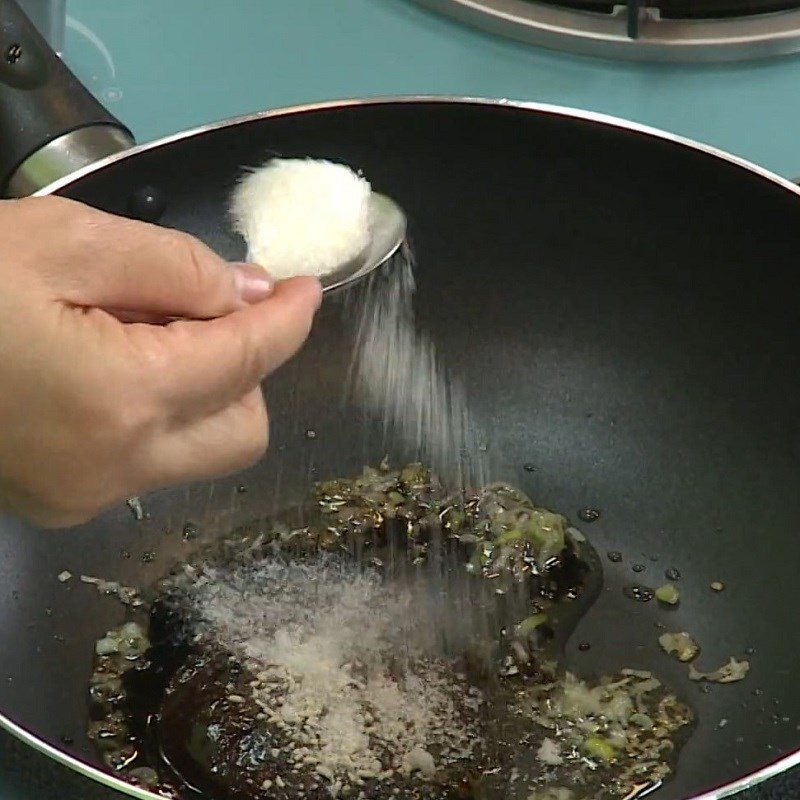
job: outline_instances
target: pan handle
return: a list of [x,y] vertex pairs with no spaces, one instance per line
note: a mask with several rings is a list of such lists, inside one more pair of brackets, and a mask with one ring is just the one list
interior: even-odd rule
[[103,157],[130,147],[134,141],[131,132],[96,100],[54,52],[15,0],[0,0],[0,197],[18,197],[30,194],[60,178]]

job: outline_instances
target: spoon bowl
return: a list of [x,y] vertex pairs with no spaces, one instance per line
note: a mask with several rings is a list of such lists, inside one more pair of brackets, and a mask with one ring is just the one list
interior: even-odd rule
[[359,255],[337,269],[320,277],[324,293],[345,286],[365,276],[383,264],[395,254],[405,239],[407,224],[405,213],[392,199],[382,194],[372,193],[368,213],[369,243]]

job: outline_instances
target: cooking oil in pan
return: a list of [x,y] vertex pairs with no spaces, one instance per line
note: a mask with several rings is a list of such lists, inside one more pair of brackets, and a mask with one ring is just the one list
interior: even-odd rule
[[92,682],[93,718],[90,734],[107,764],[128,779],[169,796],[200,796],[217,799],[368,798],[575,800],[633,797],[668,777],[692,714],[649,673],[627,671],[589,685],[559,668],[565,642],[600,590],[602,567],[595,551],[563,517],[537,506],[512,486],[484,487],[488,460],[461,386],[444,368],[432,341],[416,328],[413,311],[414,275],[408,249],[348,294],[346,314],[356,322],[349,392],[384,421],[387,444],[416,452],[436,465],[442,484],[419,462],[394,471],[386,462],[354,478],[319,483],[309,507],[235,532],[159,583],[147,631],[128,626],[101,641]]
[[601,571],[599,556],[561,516],[537,507],[514,487],[499,486],[451,497],[421,464],[394,471],[385,464],[354,479],[320,483],[299,528],[288,519],[265,521],[238,531],[160,583],[148,630],[105,637],[92,679],[94,720],[90,733],[108,764],[126,777],[172,795],[218,798],[501,798],[577,800],[616,797],[668,777],[680,733],[688,728],[692,714],[647,673],[628,672],[590,686],[558,669],[563,644],[600,589]]

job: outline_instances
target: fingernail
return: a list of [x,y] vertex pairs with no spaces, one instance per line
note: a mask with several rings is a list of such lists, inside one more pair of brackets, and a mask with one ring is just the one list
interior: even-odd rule
[[274,286],[274,281],[266,270],[257,265],[249,263],[235,263],[231,265],[235,272],[235,282],[240,297],[245,303],[252,304],[263,301],[272,293]]
[[316,305],[316,308],[318,311],[321,306],[323,299],[323,292],[322,285],[320,281],[318,281],[319,289]]

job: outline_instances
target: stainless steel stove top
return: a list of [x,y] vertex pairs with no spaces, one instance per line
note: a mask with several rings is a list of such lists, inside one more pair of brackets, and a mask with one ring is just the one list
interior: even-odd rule
[[671,3],[667,0],[629,0],[622,2],[603,0],[570,0],[543,2],[535,0],[416,0],[422,5],[470,25],[515,39],[569,52],[633,60],[671,62],[713,62],[761,58],[800,52],[800,3],[758,0],[716,2]]

